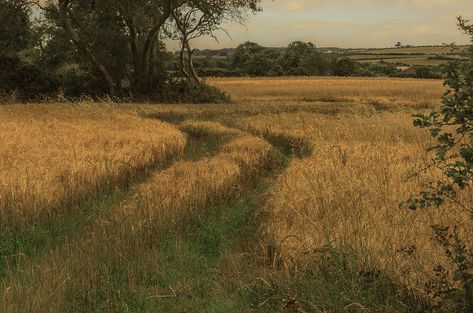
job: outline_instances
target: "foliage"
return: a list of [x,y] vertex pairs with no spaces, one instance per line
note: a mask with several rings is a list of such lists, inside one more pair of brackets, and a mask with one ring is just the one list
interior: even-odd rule
[[399,76],[401,75],[401,71],[395,66],[397,65],[386,63],[360,63],[357,71],[357,75],[362,76],[372,77],[375,76],[387,76],[392,77]]
[[[456,203],[461,210],[469,211],[473,220],[473,207],[471,203],[462,203],[458,197],[458,192],[471,187],[473,182],[473,46],[469,51],[469,60],[466,62],[454,61],[444,67],[446,79],[445,84],[448,88],[442,99],[441,111],[434,111],[427,115],[416,115],[414,126],[428,129],[437,143],[428,150],[434,154],[431,165],[441,170],[444,178],[430,183],[427,190],[421,193],[419,197],[410,200],[409,205],[411,209],[424,208],[428,206],[442,206],[447,198]],[[466,245],[459,236],[457,230],[436,225],[433,226],[437,242],[444,247],[447,256],[457,269],[451,278],[462,285],[462,290],[451,285],[441,284],[443,288],[437,289],[437,296],[456,301],[458,312],[473,312],[473,248]],[[473,25],[459,17],[459,27],[473,38]],[[447,276],[442,273],[440,277]]]
[[432,79],[441,78],[441,73],[434,68],[433,68],[430,66],[416,66],[418,67],[414,67],[415,71],[415,74],[416,78],[427,79]]
[[269,48],[263,47],[256,43],[250,42],[243,43],[236,48],[232,56],[229,69],[241,71],[244,74],[251,76],[265,76],[302,75],[306,76],[313,75],[326,75],[330,73],[330,58],[316,50],[316,46],[310,42],[295,41],[289,44],[285,50]]
[[[106,0],[102,1],[88,0],[73,0],[41,1],[37,0],[23,3],[19,5],[25,21],[33,24],[32,28],[34,35],[28,43],[36,48],[33,61],[62,78],[78,77],[78,84],[70,84],[74,79],[66,79],[66,84],[62,87],[68,95],[86,94],[92,96],[103,93],[113,97],[139,99],[167,93],[156,89],[169,86],[163,83],[174,73],[169,69],[169,56],[163,49],[163,40],[181,36],[188,53],[188,65],[193,75],[188,77],[198,84],[200,80],[192,66],[192,51],[188,40],[203,36],[214,36],[213,32],[221,28],[221,24],[231,19],[244,23],[246,12],[259,12],[259,0],[248,0],[234,1],[230,0],[206,1],[199,0],[149,1]],[[40,9],[40,18],[30,22],[27,12],[33,6]],[[18,42],[13,38],[5,38],[9,45]],[[12,15],[2,8],[0,13]],[[89,88],[87,81],[92,82],[93,88]],[[18,3],[8,0],[1,0],[7,3]],[[6,34],[17,34],[9,30]],[[74,72],[79,69],[79,76]]]
[[283,70],[281,66],[273,60],[277,60],[281,57],[278,51],[269,49],[264,49],[255,54],[252,55],[245,65],[245,69],[249,76],[279,76],[283,74]]
[[166,103],[224,103],[229,101],[229,96],[215,87],[204,83],[198,84],[188,80],[180,79],[170,79],[163,88],[158,89],[160,93],[155,97]]
[[4,56],[0,55],[0,96],[8,96],[12,93],[15,93],[16,100],[23,100],[36,99],[42,96],[45,96],[57,90],[58,82],[52,76],[33,65],[22,62],[18,57],[12,56]]
[[334,68],[334,75],[337,76],[351,76],[356,71],[356,67],[357,63],[353,60],[345,57],[346,58],[341,58],[336,61]]
[[2,24],[0,28],[0,54],[9,54],[18,52],[26,48],[28,44],[30,23],[28,14],[29,12],[24,5],[25,0],[0,0],[0,20]]
[[326,65],[323,58],[323,55],[316,50],[316,46],[310,42],[295,41],[289,44],[286,50],[284,57],[281,62],[283,68],[286,75],[322,75],[326,74]]
[[250,42],[246,42],[244,43],[239,45],[236,49],[233,55],[231,63],[232,68],[236,68],[243,69],[247,67],[247,63],[252,57],[260,52],[265,49],[263,47],[256,43]]

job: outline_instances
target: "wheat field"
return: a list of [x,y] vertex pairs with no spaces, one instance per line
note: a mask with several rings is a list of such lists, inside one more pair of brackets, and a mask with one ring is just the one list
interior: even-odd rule
[[355,102],[363,104],[372,104],[380,106],[394,104],[398,107],[429,107],[438,104],[443,91],[442,82],[437,80],[378,78],[309,77],[301,78],[287,77],[289,78],[275,78],[271,79],[263,78],[226,78],[210,79],[209,82],[227,92],[238,102],[259,102],[263,101],[270,102]]
[[[438,265],[450,272],[454,270],[442,249],[433,239],[432,226],[439,225],[457,228],[462,239],[470,246],[473,226],[470,219],[451,202],[440,208],[411,211],[400,206],[400,202],[421,191],[428,180],[438,177],[439,172],[431,171],[419,176],[412,176],[430,160],[426,148],[432,143],[429,134],[412,126],[412,114],[437,107],[444,89],[442,82],[433,80],[346,78],[304,78],[258,79],[231,78],[208,80],[232,95],[234,103],[222,105],[111,104],[107,103],[8,105],[0,107],[0,168],[4,174],[0,179],[2,217],[2,232],[0,284],[2,312],[417,312],[432,310],[437,303],[431,289]],[[471,189],[461,194],[461,201],[468,204],[473,202]]]
[[[439,178],[434,172],[414,179],[411,175],[425,166],[430,157],[425,151],[429,144],[428,134],[413,128],[407,115],[396,113],[387,113],[370,116],[345,115],[334,118],[306,113],[240,119],[241,127],[265,134],[279,134],[279,138],[294,138],[305,136],[311,144],[311,153],[306,157],[292,162],[285,174],[281,176],[270,191],[271,196],[265,206],[271,217],[265,227],[274,240],[276,258],[281,258],[288,268],[304,266],[304,259],[315,257],[330,247],[350,246],[363,255],[364,261],[376,268],[394,272],[398,278],[417,290],[427,293],[425,286],[432,277],[432,269],[440,264],[452,273],[455,269],[446,257],[442,246],[437,245],[432,239],[432,225],[442,225],[460,229],[464,242],[471,245],[473,224],[467,212],[461,212],[453,201],[443,207],[414,211],[398,207],[401,201],[424,189],[429,179]],[[462,202],[473,203],[472,190],[466,190],[462,195]]]
[[140,171],[144,171],[156,164],[162,163],[181,154],[186,143],[186,137],[174,127],[160,122],[141,118],[131,112],[127,113],[112,106],[99,106],[87,104],[77,106],[67,105],[50,105],[4,106],[0,107],[0,144],[3,148],[0,152],[0,169],[2,173],[0,180],[0,206],[2,215],[30,215],[34,218],[44,214],[43,210],[50,210],[84,198],[91,197],[107,184],[111,186],[125,184]]

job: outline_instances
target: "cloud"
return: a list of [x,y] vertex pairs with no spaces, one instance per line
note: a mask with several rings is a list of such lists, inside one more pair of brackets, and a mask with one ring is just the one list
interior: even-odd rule
[[263,0],[262,4],[264,11],[249,17],[247,27],[227,26],[231,39],[223,35],[219,38],[220,44],[207,39],[195,43],[200,48],[234,47],[245,41],[254,41],[266,46],[284,46],[295,40],[312,41],[318,46],[359,47],[384,47],[391,46],[399,40],[404,44],[425,45],[455,42],[459,44],[469,44],[469,37],[460,32],[456,24],[456,17],[460,15],[473,20],[473,0],[273,0]]
[[353,24],[345,23],[303,23],[301,24],[294,24],[289,26],[289,29],[294,30],[321,30],[340,29],[345,29],[353,27]]

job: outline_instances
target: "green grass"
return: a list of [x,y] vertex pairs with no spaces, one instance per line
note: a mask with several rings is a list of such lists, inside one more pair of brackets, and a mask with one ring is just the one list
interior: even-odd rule
[[208,220],[203,220],[197,223],[182,237],[176,234],[168,234],[161,257],[163,270],[156,278],[164,288],[176,290],[175,297],[164,299],[157,299],[149,301],[147,306],[150,312],[238,312],[247,305],[241,295],[244,291],[245,281],[251,281],[256,275],[257,264],[253,262],[251,255],[247,255],[247,247],[255,241],[255,232],[250,237],[248,229],[257,229],[255,216],[259,195],[266,187],[261,184],[256,190],[248,194],[232,205],[222,208]]
[[[210,214],[203,216],[194,216],[181,225],[179,231],[164,231],[155,245],[143,251],[142,259],[129,260],[117,254],[111,259],[109,254],[105,259],[109,261],[98,269],[100,281],[94,288],[88,288],[82,284],[72,283],[67,291],[68,305],[67,312],[238,312],[247,304],[241,295],[245,290],[245,282],[252,281],[256,274],[257,264],[247,249],[257,242],[257,234],[254,230],[258,228],[259,223],[258,210],[262,194],[268,187],[264,182],[260,182],[249,192],[245,192],[241,197],[226,205],[209,208]],[[129,277],[130,271],[140,276],[139,285],[130,284]]]
[[429,306],[393,279],[389,274],[374,270],[362,262],[361,257],[348,247],[340,250],[332,249],[314,256],[309,264],[293,272],[277,271],[270,272],[266,278],[258,280],[252,287],[248,295],[255,308],[254,312],[397,312],[401,313],[430,312]]
[[356,60],[361,63],[378,63],[382,60],[387,63],[398,64],[405,64],[409,66],[421,65],[432,66],[437,66],[449,62],[448,60],[428,59],[428,56],[414,56],[414,57],[405,55],[407,56],[386,57],[378,56],[379,57],[374,56],[373,59],[371,56],[367,56],[364,58],[361,56],[356,56]]
[[[397,282],[390,274],[378,271],[363,262],[364,258],[349,248],[333,249],[311,255],[308,263],[298,269],[288,268],[278,260],[270,260],[264,247],[272,238],[267,238],[260,230],[266,219],[264,207],[267,192],[278,173],[288,166],[293,156],[303,157],[287,138],[269,138],[284,156],[283,166],[269,166],[269,171],[263,173],[264,177],[253,177],[243,184],[239,194],[232,199],[223,199],[219,204],[205,209],[206,214],[190,216],[181,223],[177,230],[163,229],[144,247],[139,246],[139,257],[129,258],[126,254],[113,247],[113,242],[97,246],[93,252],[100,261],[90,269],[77,260],[77,280],[73,278],[65,285],[66,311],[75,313],[142,312],[207,312],[211,313],[234,312],[428,312],[430,307]],[[66,243],[73,237],[80,240],[78,236],[86,225],[92,225],[101,216],[109,214],[114,207],[130,193],[117,189],[113,194],[106,195],[82,206],[76,213],[60,216],[46,223],[29,225],[26,232],[2,238],[2,252],[13,251],[19,256],[9,261],[9,270],[21,271],[22,255],[33,258],[53,246]],[[186,159],[194,160],[215,153],[223,142],[217,137],[192,138],[186,150]],[[54,311],[54,303],[46,303],[43,312]],[[83,276],[83,265],[89,272]]]
[[33,221],[24,226],[13,226],[9,228],[3,228],[0,232],[0,278],[4,277],[7,272],[13,270],[20,270],[25,261],[31,260],[43,253],[46,249],[66,242],[92,221],[91,217],[97,218],[102,214],[108,214],[112,208],[127,196],[127,189],[118,189],[105,194],[99,198],[83,202],[80,206],[67,211],[67,213],[55,214],[48,219],[43,221]]
[[[117,186],[103,189],[94,198],[81,200],[73,206],[60,208],[52,211],[53,213],[45,219],[28,221],[24,224],[18,225],[12,223],[7,227],[3,227],[0,231],[0,279],[4,277],[8,272],[21,270],[24,262],[32,260],[52,247],[66,243],[79,234],[86,226],[91,225],[102,216],[110,214],[117,205],[129,196],[133,187],[143,181],[156,170],[161,170],[171,165],[171,161],[160,164],[154,165],[122,186]],[[184,152],[185,159],[197,160],[201,158],[215,154],[218,149],[224,142],[215,137],[210,136],[203,138],[190,138]]]

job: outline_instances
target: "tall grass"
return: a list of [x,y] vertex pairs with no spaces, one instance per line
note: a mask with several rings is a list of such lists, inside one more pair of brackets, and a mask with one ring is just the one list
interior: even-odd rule
[[[414,298],[423,298],[429,291],[427,285],[433,277],[432,268],[439,264],[449,268],[442,251],[431,239],[431,226],[435,224],[458,226],[465,240],[471,240],[472,225],[460,215],[451,214],[452,204],[440,210],[412,212],[399,208],[399,202],[419,190],[426,178],[408,178],[426,159],[425,149],[429,144],[429,135],[411,127],[410,113],[437,105],[443,87],[439,81],[388,79],[335,78],[239,79],[210,80],[231,93],[237,103],[230,105],[113,105],[105,104],[4,106],[0,108],[0,158],[0,171],[7,174],[0,178],[2,233],[11,247],[0,246],[4,255],[11,250],[15,256],[3,255],[0,306],[2,312],[70,312],[251,311],[258,312],[299,311],[352,311],[407,312],[422,311],[423,303]],[[38,236],[53,231],[58,238],[76,223],[81,225],[63,239],[42,245],[33,240],[30,245],[37,253],[26,253],[18,247],[18,229],[28,228]],[[283,156],[288,167],[262,197],[262,188],[256,188],[261,177],[280,167]],[[257,194],[265,203],[246,205],[248,194]],[[246,249],[229,252],[240,237]],[[471,192],[462,195],[467,203],[472,201]],[[79,204],[88,202],[94,208],[89,211]],[[79,215],[69,214],[70,210],[81,211]],[[239,129],[222,126],[216,120]],[[155,118],[177,124],[172,126]],[[127,192],[117,193],[124,185]],[[22,262],[9,262],[12,257]]]
[[[434,270],[439,264],[448,270],[453,270],[445,257],[443,249],[432,240],[432,226],[439,225],[457,227],[466,242],[471,242],[473,226],[467,214],[458,214],[454,202],[440,209],[433,208],[420,211],[409,211],[399,207],[399,202],[420,190],[429,177],[409,178],[428,160],[424,150],[429,144],[429,135],[414,128],[408,114],[400,113],[386,113],[369,116],[351,114],[335,117],[306,113],[273,115],[255,118],[251,117],[239,120],[241,127],[251,127],[264,133],[285,134],[289,137],[303,134],[312,144],[312,154],[305,159],[293,160],[287,171],[270,191],[271,195],[265,208],[271,217],[264,227],[272,241],[269,247],[275,262],[282,262],[286,269],[307,270],[307,265],[330,249],[342,249],[347,246],[355,249],[366,266],[365,271],[381,271],[393,274],[398,280],[425,297],[430,292],[428,283],[437,278]],[[465,203],[473,203],[472,190],[468,190],[462,194]],[[428,175],[436,175],[435,170]]]
[[376,107],[417,107],[421,105],[425,107],[432,107],[440,104],[440,98],[444,90],[441,80],[400,79],[388,78],[366,78],[352,77],[348,78],[326,77],[297,77],[295,78],[226,78],[210,79],[209,82],[232,95],[233,99],[240,102],[286,102],[290,101],[309,102],[355,102],[367,104],[372,104]]
[[[68,243],[58,246],[39,259],[27,264],[22,272],[11,271],[0,287],[4,292],[0,305],[3,312],[80,312],[88,311],[106,312],[143,311],[176,292],[185,293],[186,285],[163,286],[159,280],[170,261],[162,258],[166,255],[169,259],[181,257],[165,254],[168,234],[175,236],[184,236],[191,225],[214,214],[213,210],[219,205],[235,199],[273,160],[272,146],[259,139],[241,134],[220,148],[219,154],[194,161],[181,161],[162,171],[158,171],[150,178],[136,187],[134,193],[107,216],[100,217],[80,236]],[[207,124],[199,132],[206,132],[226,134],[232,131],[216,124]],[[193,123],[193,130],[201,127]]]
[[174,127],[160,122],[141,118],[132,112],[127,112],[112,106],[85,105],[76,106],[68,105],[51,105],[1,106],[0,111],[0,162],[0,213],[1,225],[5,226],[13,220],[27,224],[28,220],[48,216],[53,212],[92,198],[98,194],[108,192],[119,186],[126,186],[135,177],[142,174],[152,167],[182,155],[187,138]]

